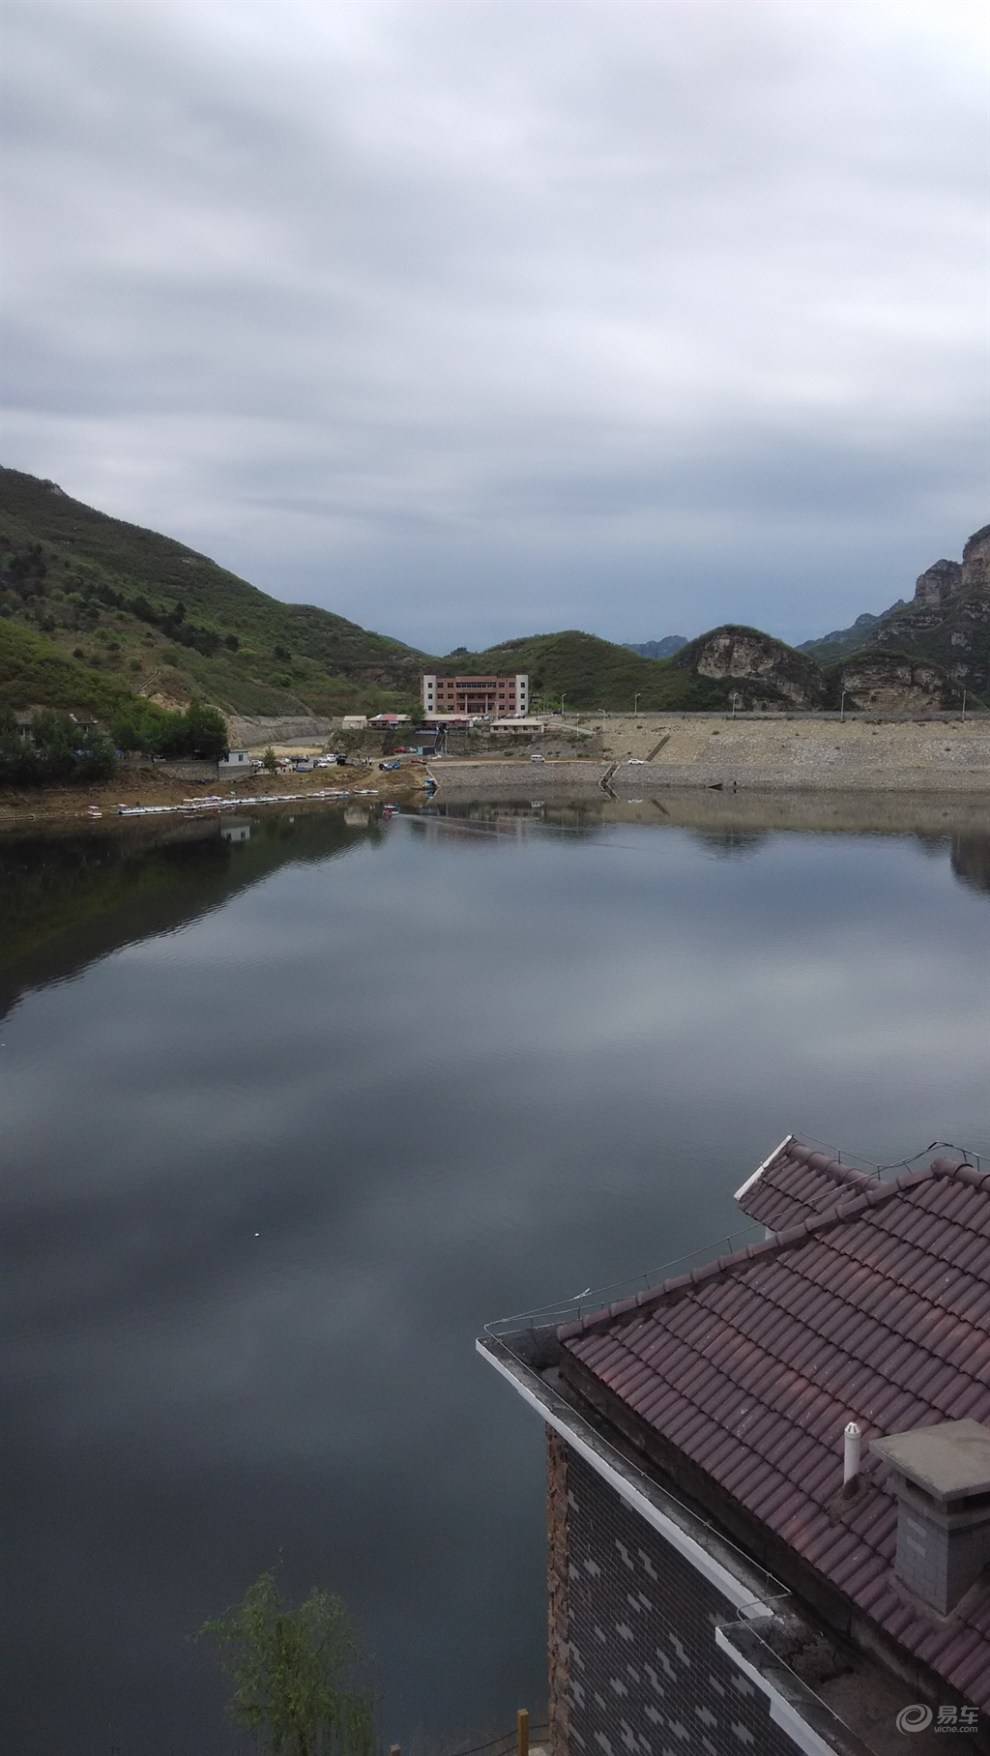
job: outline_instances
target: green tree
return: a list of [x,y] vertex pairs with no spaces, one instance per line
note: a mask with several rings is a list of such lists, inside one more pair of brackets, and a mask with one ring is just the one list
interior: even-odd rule
[[112,723],[112,733],[118,749],[140,751],[149,754],[158,754],[172,724],[179,716],[142,697],[134,697],[119,706]]
[[264,771],[270,775],[276,774],[278,770],[278,765],[276,756],[272,746],[267,746],[263,754],[262,763]]
[[219,1618],[205,1622],[198,1635],[218,1642],[220,1662],[236,1684],[228,1709],[235,1721],[263,1737],[269,1756],[371,1756],[373,1745],[372,1693],[359,1681],[364,1662],[345,1607],[340,1598],[314,1588],[296,1610],[282,1598],[274,1573],[266,1571],[248,1589],[242,1601]]
[[102,781],[110,778],[117,768],[113,744],[97,727],[79,727],[69,714],[43,710],[33,716],[29,735],[24,736],[17,727],[13,714],[6,712],[0,717],[0,784],[27,787]]
[[226,724],[222,715],[217,709],[194,700],[190,705],[185,715],[187,746],[188,754],[202,759],[217,760],[226,756],[229,746]]

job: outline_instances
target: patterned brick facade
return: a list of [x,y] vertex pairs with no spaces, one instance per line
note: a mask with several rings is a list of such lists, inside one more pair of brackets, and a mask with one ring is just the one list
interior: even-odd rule
[[552,1756],[794,1756],[795,1744],[770,1720],[767,1700],[715,1644],[715,1623],[734,1621],[736,1610],[562,1440],[551,1436],[549,1451],[550,1724]]
[[548,1531],[548,1688],[550,1739],[553,1756],[568,1756],[570,1724],[570,1605],[568,1563],[568,1513],[567,1448],[564,1441],[548,1427],[547,1527]]

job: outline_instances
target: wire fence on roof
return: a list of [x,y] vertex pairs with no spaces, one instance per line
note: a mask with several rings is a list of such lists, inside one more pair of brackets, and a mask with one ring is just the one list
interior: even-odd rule
[[[577,1293],[559,1298],[547,1304],[491,1321],[484,1326],[484,1332],[495,1339],[546,1328],[581,1318],[587,1312],[595,1312],[637,1293],[655,1290],[677,1275],[689,1272],[689,1265],[716,1260],[725,1255],[733,1255],[752,1243],[764,1240],[767,1234],[763,1226],[753,1223],[734,1233],[725,1234],[685,1254],[649,1269],[630,1273],[612,1282],[588,1287]],[[982,1173],[981,1157],[975,1150],[936,1140],[909,1158],[882,1165],[847,1151],[842,1157],[837,1149],[802,1132],[800,1142],[828,1153],[836,1162],[864,1168],[879,1181],[885,1172],[909,1172],[939,1153],[948,1151],[960,1155],[962,1163],[971,1163]]]

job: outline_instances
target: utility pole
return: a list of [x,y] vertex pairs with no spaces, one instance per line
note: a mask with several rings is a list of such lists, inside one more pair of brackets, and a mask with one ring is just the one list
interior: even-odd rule
[[638,711],[638,704],[640,697],[640,693],[636,693],[634,696],[634,718]]
[[840,723],[844,723],[844,707],[847,691],[843,691],[841,695],[840,708]]

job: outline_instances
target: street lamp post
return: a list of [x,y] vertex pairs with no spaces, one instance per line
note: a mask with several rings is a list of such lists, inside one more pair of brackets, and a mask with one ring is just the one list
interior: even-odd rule
[[843,691],[841,695],[840,706],[840,723],[844,722],[844,707],[847,691]]
[[638,711],[638,704],[640,697],[640,693],[636,693],[634,696],[634,718]]
[[731,717],[735,719],[739,697],[737,692],[733,691],[731,695]]
[[565,697],[562,691],[560,698],[561,706],[560,711],[562,720],[564,715],[564,709]]

